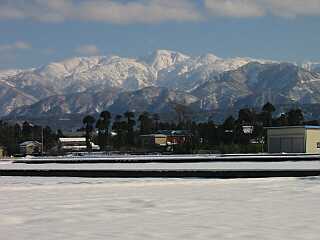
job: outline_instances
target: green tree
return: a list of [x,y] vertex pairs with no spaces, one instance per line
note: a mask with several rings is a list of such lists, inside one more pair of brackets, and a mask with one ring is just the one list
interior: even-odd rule
[[93,116],[89,115],[88,115],[83,118],[83,124],[85,125],[86,139],[87,150],[89,151],[93,150],[92,149],[91,143],[92,133],[94,129],[95,118]]
[[222,139],[225,145],[226,144],[233,144],[235,136],[236,125],[236,121],[234,117],[233,116],[229,116],[223,123],[221,127],[222,129]]
[[134,119],[135,118],[135,114],[132,112],[128,111],[124,113],[125,118],[126,116],[127,122],[127,133],[126,140],[129,145],[133,145],[134,143],[134,127],[136,123]]
[[109,128],[111,120],[111,116],[110,112],[106,111],[102,111],[104,112],[101,112],[100,116],[96,123],[96,127],[98,130],[98,143],[100,147],[101,150],[105,150],[108,143],[109,132]]
[[103,140],[104,128],[103,121],[100,116],[100,118],[96,121],[96,128],[98,131],[98,144],[101,150],[104,150],[105,149],[105,145]]
[[140,121],[140,134],[148,134],[152,133],[153,125],[152,127],[153,123],[152,125],[152,118],[151,120],[150,115],[148,112],[144,112],[139,116],[138,120]]
[[14,131],[15,145],[16,143],[15,149],[16,147],[15,152],[17,152],[19,151],[19,147],[18,147],[20,142],[22,142],[22,130],[19,124],[15,124],[14,127]]
[[276,120],[277,125],[280,126],[288,126],[289,122],[288,124],[288,118],[287,114],[282,113]]
[[270,102],[268,102],[262,107],[262,111],[271,113],[275,112],[276,109],[275,108]]
[[174,111],[175,111],[177,118],[177,122],[178,124],[180,123],[184,123],[182,122],[186,121],[188,113],[188,109],[186,105],[178,103],[172,103]]
[[154,130],[157,132],[159,129],[159,124],[160,118],[159,114],[156,113],[152,115],[153,120],[154,124]]
[[273,117],[272,119],[273,111],[274,113],[276,109],[275,108],[271,103],[268,102],[263,106],[261,114],[263,125],[263,126],[267,127],[271,127],[272,125],[272,121]]
[[49,126],[45,126],[47,127],[43,128],[43,133],[44,145],[43,147],[45,152],[49,151],[51,149],[57,145],[57,135],[53,133],[53,132]]
[[252,110],[248,108],[242,108],[244,109],[240,109],[239,112],[238,116],[238,120],[241,125],[246,124],[254,125],[253,124],[255,123],[256,119],[256,115],[255,111]]
[[105,146],[108,145],[109,133],[109,129],[111,121],[111,113],[108,111],[103,111],[100,116],[103,120],[104,130],[104,138],[103,138]]
[[303,124],[304,118],[303,113],[301,109],[293,109],[291,110],[287,113],[288,123],[290,126],[300,125]]
[[124,145],[125,141],[123,140],[125,139],[126,123],[125,121],[122,121],[122,115],[116,115],[115,118],[115,120],[113,124],[112,129],[115,131],[116,135],[114,138],[114,146],[118,148]]
[[33,135],[32,126],[29,122],[25,121],[23,124],[22,129],[22,137],[23,141],[25,141],[32,140],[33,136],[31,135]]
[[17,147],[17,143],[16,143],[14,127],[9,125],[8,123],[1,121],[0,122],[0,145],[4,146],[7,150],[9,154],[13,154],[15,151]]

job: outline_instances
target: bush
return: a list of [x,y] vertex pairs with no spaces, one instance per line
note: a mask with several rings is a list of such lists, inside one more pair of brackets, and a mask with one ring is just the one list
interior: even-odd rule
[[244,153],[258,153],[262,152],[263,146],[260,144],[248,144],[244,145],[236,144],[233,144],[229,145],[220,145],[219,148],[218,148],[221,153],[226,154]]

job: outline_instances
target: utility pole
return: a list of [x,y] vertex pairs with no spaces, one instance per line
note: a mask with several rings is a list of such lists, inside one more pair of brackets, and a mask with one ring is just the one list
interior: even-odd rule
[[41,143],[42,157],[44,154],[44,130],[42,125],[41,127]]

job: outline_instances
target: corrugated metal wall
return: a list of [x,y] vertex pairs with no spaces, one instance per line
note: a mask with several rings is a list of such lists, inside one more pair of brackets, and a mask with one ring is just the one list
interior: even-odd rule
[[305,152],[305,148],[304,137],[300,137],[286,136],[280,137],[276,136],[278,137],[270,137],[269,140],[269,152],[272,153],[279,153],[283,152],[290,153],[303,153]]

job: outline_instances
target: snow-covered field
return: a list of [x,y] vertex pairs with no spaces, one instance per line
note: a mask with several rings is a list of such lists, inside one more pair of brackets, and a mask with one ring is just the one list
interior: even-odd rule
[[174,162],[178,160],[188,162],[197,160],[208,161],[218,161],[222,162],[235,161],[247,161],[249,160],[257,162],[274,161],[275,159],[283,161],[302,161],[320,159],[320,154],[197,154],[175,155],[125,155],[127,154],[119,155],[115,154],[111,155],[95,154],[86,154],[83,156],[78,156],[70,155],[66,156],[44,157],[39,157],[27,156],[22,158],[10,159],[4,159],[7,160],[13,160],[19,162],[29,161],[46,163],[53,162],[61,162],[65,161],[72,162],[95,161],[110,162],[118,161],[123,162],[123,161],[130,162],[143,162],[147,161],[154,162]]
[[0,239],[9,240],[31,239],[35,240],[80,239],[131,239],[135,240],[166,239],[219,239],[256,240],[260,239],[289,240],[314,240],[319,239],[320,231],[320,210],[319,206],[320,192],[320,178],[299,178],[222,180],[142,179],[102,179],[68,178],[38,178],[0,177]]
[[115,169],[128,170],[132,169],[136,170],[145,169],[159,170],[157,169],[177,170],[181,169],[188,170],[217,170],[221,169],[246,170],[252,169],[263,170],[279,169],[283,170],[288,169],[311,169],[316,170],[320,169],[320,161],[302,161],[294,162],[290,161],[286,162],[221,162],[215,162],[185,163],[97,163],[86,163],[80,164],[76,163],[64,164],[51,163],[41,164],[35,164],[13,163],[5,161],[0,164],[0,170],[5,169],[74,169],[85,169],[90,170]]

